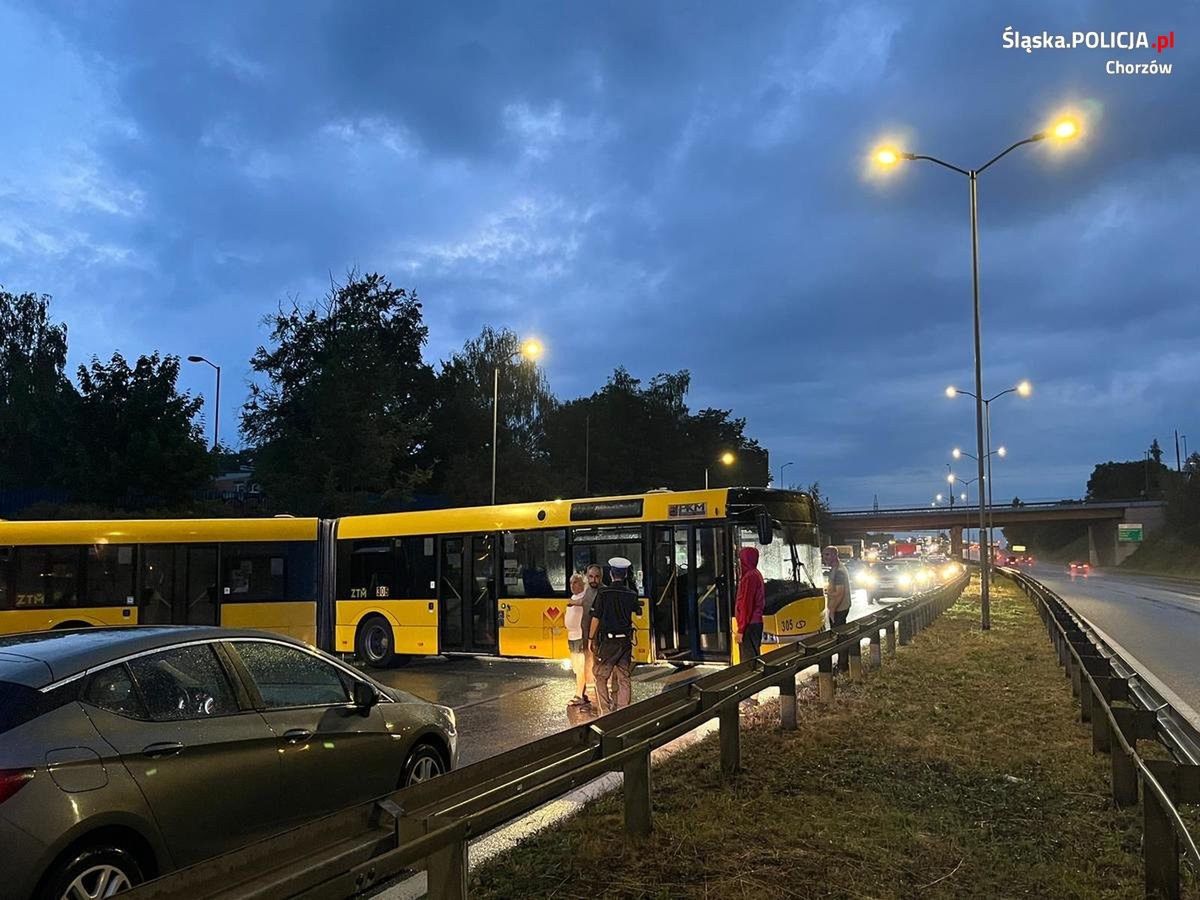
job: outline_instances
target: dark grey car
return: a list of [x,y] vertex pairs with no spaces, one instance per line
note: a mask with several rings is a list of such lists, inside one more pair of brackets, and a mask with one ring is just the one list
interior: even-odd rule
[[457,740],[453,712],[376,683],[351,667],[300,642],[263,632],[191,627],[148,627],[48,632],[0,637],[0,898],[104,898],[129,885],[235,847],[317,815],[380,796],[451,769],[455,761]]

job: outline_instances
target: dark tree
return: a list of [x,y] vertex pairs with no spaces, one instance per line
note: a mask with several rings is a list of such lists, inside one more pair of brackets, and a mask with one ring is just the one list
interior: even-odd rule
[[54,323],[49,314],[50,296],[30,293],[12,294],[0,289],[0,488],[33,488],[64,485],[73,466],[74,449],[71,425],[76,394],[65,373],[67,350],[67,332],[65,323]]
[[497,430],[497,502],[546,497],[548,490],[548,460],[544,451],[543,416],[556,405],[542,370],[532,361],[523,359],[519,337],[507,328],[498,331],[486,326],[479,336],[466,342],[462,350],[445,361],[437,380],[437,396],[426,455],[434,468],[433,490],[457,505],[489,504],[491,495],[493,400],[498,372],[499,400]]
[[420,355],[428,334],[416,295],[394,287],[383,275],[350,273],[345,284],[336,284],[318,305],[306,308],[295,303],[266,320],[271,326],[271,348],[259,347],[251,361],[253,370],[266,378],[266,385],[253,384],[242,414],[242,432],[255,447],[256,474],[274,503],[328,515],[396,507],[429,477],[417,460],[425,449],[433,396],[433,372]]
[[1159,463],[1144,459],[1136,461],[1100,463],[1095,466],[1087,485],[1087,500],[1120,500],[1147,497],[1160,497],[1168,474],[1166,467]]
[[1150,456],[1156,465],[1161,465],[1163,452],[1156,438],[1154,438],[1149,449]]
[[80,397],[76,419],[78,454],[74,492],[79,499],[118,506],[142,507],[187,504],[211,474],[211,463],[197,417],[203,400],[178,391],[179,357],[140,356],[132,369],[119,352],[106,364],[94,359],[89,367],[81,366],[78,371]]

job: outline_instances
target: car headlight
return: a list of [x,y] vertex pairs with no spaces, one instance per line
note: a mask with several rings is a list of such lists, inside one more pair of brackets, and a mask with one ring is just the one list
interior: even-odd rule
[[952,579],[958,575],[958,568],[952,563],[945,566],[942,571],[942,577],[947,580]]
[[923,582],[928,581],[931,576],[929,571],[925,569],[921,569],[916,573],[916,578],[919,582]]
[[874,587],[877,582],[875,576],[869,573],[862,573],[856,577],[856,581],[860,586],[867,587]]
[[899,575],[898,581],[899,585],[903,587],[907,587],[911,585],[913,580],[911,574],[906,573]]

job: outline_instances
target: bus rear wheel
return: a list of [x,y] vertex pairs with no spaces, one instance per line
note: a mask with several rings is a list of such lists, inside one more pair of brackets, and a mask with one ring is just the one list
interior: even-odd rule
[[382,669],[396,667],[407,662],[407,658],[399,655],[395,651],[395,636],[391,625],[383,616],[375,615],[366,619],[359,627],[356,640],[356,656],[369,667]]

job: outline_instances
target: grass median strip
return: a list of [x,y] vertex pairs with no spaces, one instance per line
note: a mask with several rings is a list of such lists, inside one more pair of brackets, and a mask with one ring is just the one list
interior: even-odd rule
[[777,702],[770,701],[743,717],[743,773],[722,781],[715,735],[671,757],[652,771],[654,834],[640,845],[625,838],[620,792],[588,803],[579,815],[472,872],[472,897],[640,898],[841,897],[1133,897],[1142,894],[1140,810],[1115,811],[1109,803],[1108,757],[1091,755],[1090,741],[1040,621],[1028,600],[1007,581],[992,586],[992,631],[979,632],[977,581],[951,610],[863,683],[839,681],[836,702],[828,707],[815,702],[815,685],[801,690],[797,732],[779,731]]

